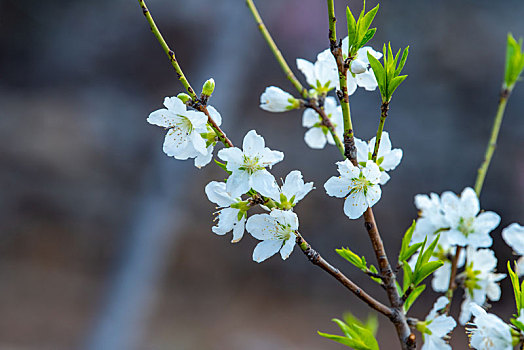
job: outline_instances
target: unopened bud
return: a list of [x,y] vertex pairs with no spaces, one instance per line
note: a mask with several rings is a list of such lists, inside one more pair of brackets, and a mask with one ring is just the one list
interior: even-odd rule
[[202,90],[202,95],[209,96],[207,97],[211,96],[214,90],[215,86],[215,82],[213,78],[209,78],[204,84]]
[[177,95],[177,99],[178,97],[183,103],[187,103],[191,98],[188,94],[184,93],[180,93]]
[[351,62],[351,72],[354,74],[360,74],[366,72],[367,68],[367,64],[364,62],[358,59],[356,59]]

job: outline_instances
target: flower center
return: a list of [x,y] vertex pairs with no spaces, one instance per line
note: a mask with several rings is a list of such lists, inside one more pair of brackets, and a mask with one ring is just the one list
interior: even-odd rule
[[352,178],[352,182],[350,190],[350,194],[352,193],[363,192],[366,196],[368,188],[371,184],[371,182],[365,178],[363,174],[361,173],[360,173],[358,178]]
[[178,115],[181,119],[175,125],[175,127],[186,133],[186,135],[190,135],[191,134],[193,130],[193,126],[190,120],[186,117],[182,115]]
[[290,226],[288,225],[283,224],[279,222],[277,224],[277,229],[275,233],[275,239],[282,240],[288,240],[292,235],[292,231]]
[[243,163],[241,167],[239,169],[244,170],[250,174],[250,175],[256,172],[256,171],[264,169],[264,167],[259,164],[259,157],[257,156],[253,157],[249,157],[245,155],[243,155]]
[[475,231],[473,225],[475,217],[466,218],[462,218],[462,216],[459,221],[458,230],[462,233],[467,237]]

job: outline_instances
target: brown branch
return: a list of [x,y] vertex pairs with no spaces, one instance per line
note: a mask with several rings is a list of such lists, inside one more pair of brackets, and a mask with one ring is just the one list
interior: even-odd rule
[[372,308],[392,320],[396,317],[396,313],[390,308],[378,301],[368,294],[365,291],[330,264],[315,251],[304,239],[297,231],[297,243],[303,252],[310,261],[331,275],[349,290]]

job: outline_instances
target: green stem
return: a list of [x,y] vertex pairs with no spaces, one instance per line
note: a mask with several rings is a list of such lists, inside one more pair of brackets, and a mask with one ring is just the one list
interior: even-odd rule
[[192,99],[193,107],[206,115],[208,119],[208,122],[211,127],[216,133],[218,137],[225,147],[233,147],[233,143],[228,139],[226,135],[211,117],[207,109],[206,104],[201,101],[198,97],[185,76],[176,58],[174,51],[170,49],[156,25],[144,0],[138,0],[139,3],[152,31],[168,57],[180,81]]
[[509,96],[510,96],[511,90],[504,89],[501,94],[498,107],[487,148],[485,154],[484,160],[478,170],[477,176],[475,184],[475,191],[480,198],[480,193],[482,189],[486,174],[488,169],[495,150],[498,137],[503,117]]
[[251,0],[246,0],[246,3],[250,10],[257,24],[260,31],[282,69],[286,75],[287,79],[291,82],[296,89],[302,96],[304,98],[308,99],[308,91],[302,85],[291,70],[285,59],[271,36],[260,15],[253,1]]
[[389,107],[389,102],[383,102],[381,106],[381,115],[376,137],[374,149],[372,156],[372,160],[375,161],[377,160],[378,152],[380,144],[384,126],[386,119],[388,115]]
[[[484,183],[485,177],[495,150],[499,132],[507,103],[512,90],[504,87],[500,95],[499,102],[494,122],[492,127],[491,134],[487,147],[483,161],[477,172],[477,177],[475,183],[475,192],[479,198]],[[449,312],[450,307],[454,292],[457,286],[455,281],[458,269],[457,264],[459,256],[463,247],[457,246],[456,250],[451,262],[452,264],[449,285],[446,294],[450,302],[448,304],[446,312]]]

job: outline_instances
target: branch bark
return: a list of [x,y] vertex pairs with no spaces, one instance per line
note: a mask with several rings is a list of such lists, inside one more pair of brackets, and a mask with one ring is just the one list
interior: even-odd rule
[[349,290],[372,308],[390,319],[394,319],[396,316],[395,311],[381,303],[368,294],[361,288],[329,263],[304,240],[300,233],[296,232],[297,238],[297,243],[303,252],[310,261],[328,273],[336,279]]

